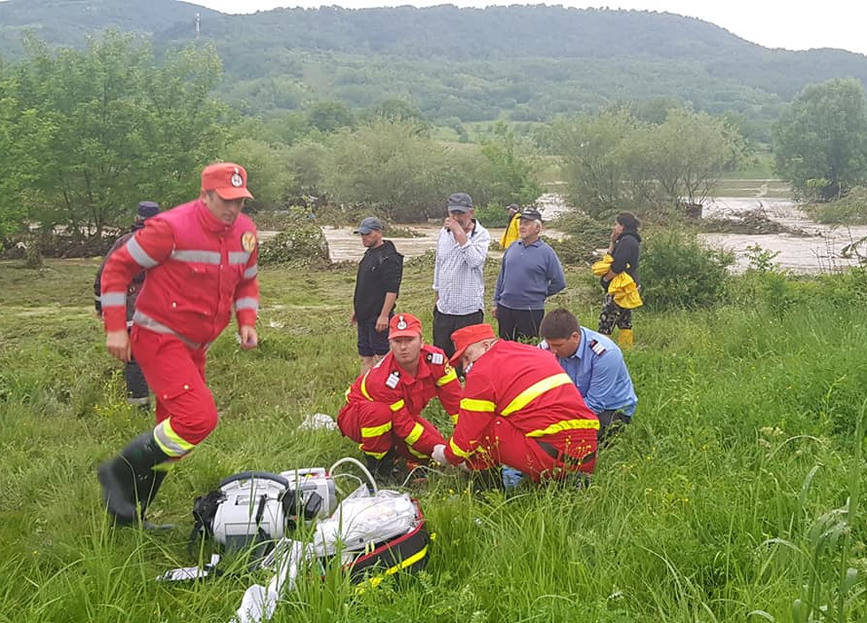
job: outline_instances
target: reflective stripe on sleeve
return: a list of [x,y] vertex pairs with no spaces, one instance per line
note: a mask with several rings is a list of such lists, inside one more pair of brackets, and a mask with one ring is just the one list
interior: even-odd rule
[[450,438],[449,443],[450,448],[455,455],[462,458],[468,458],[472,453],[465,451],[455,444],[454,440]]
[[572,383],[571,378],[565,373],[559,373],[546,378],[539,381],[523,391],[515,398],[501,411],[501,415],[506,416],[524,407],[537,397],[550,390],[563,385]]
[[162,449],[164,453],[170,457],[179,457],[183,456],[192,450],[195,446],[181,438],[171,427],[171,418],[168,418],[156,426],[153,432],[154,438],[158,446]]
[[221,261],[221,257],[220,252],[216,251],[198,250],[174,250],[171,255],[172,259],[183,262],[192,262],[219,265]]
[[249,297],[243,297],[235,301],[235,310],[243,310],[248,309],[252,310],[257,311],[259,307],[259,304],[257,299]]
[[454,369],[450,368],[448,372],[436,381],[436,386],[441,387],[450,382],[457,379],[457,375]]
[[460,414],[456,413],[454,414],[450,414],[449,416],[453,425],[457,425],[459,419],[459,415]]
[[588,429],[599,430],[599,421],[595,419],[574,419],[558,422],[549,426],[544,429],[539,429],[526,433],[525,437],[540,437],[549,435],[566,430],[586,430]]
[[394,412],[398,411],[405,406],[405,402],[402,398],[394,403],[393,402],[390,406],[391,411]]
[[366,385],[366,380],[369,374],[369,371],[364,374],[361,382],[360,387],[361,392],[366,399],[370,401],[374,401],[370,395],[367,390]]
[[495,412],[495,404],[491,401],[467,398],[463,398],[460,402],[461,409],[479,412]]
[[127,241],[126,246],[127,250],[132,258],[143,268],[147,269],[152,268],[158,265],[158,262],[149,256],[147,252],[143,249],[134,236]]
[[258,274],[258,265],[256,264],[246,269],[243,274],[243,279],[251,279]]
[[371,427],[361,427],[361,434],[362,438],[373,438],[378,437],[391,430],[392,428],[392,422],[388,422],[379,426]]
[[234,251],[228,253],[228,262],[230,265],[241,264],[245,264],[249,261],[250,253],[242,251]]
[[421,423],[416,422],[413,427],[412,431],[410,433],[405,439],[406,443],[411,446],[415,444],[420,438],[424,431],[424,427]]
[[111,307],[126,307],[126,300],[127,296],[125,292],[113,292],[102,294],[99,298],[102,308]]

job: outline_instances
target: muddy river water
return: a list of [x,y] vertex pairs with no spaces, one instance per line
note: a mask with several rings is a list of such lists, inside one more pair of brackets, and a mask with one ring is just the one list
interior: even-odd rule
[[[867,236],[867,226],[849,227],[832,227],[815,223],[790,200],[770,198],[723,198],[706,203],[704,210],[705,217],[735,218],[740,214],[761,209],[767,217],[808,235],[802,236],[783,233],[755,235],[735,234],[702,234],[701,238],[706,244],[734,252],[737,260],[733,270],[742,271],[748,267],[747,247],[758,245],[766,250],[779,253],[773,261],[784,269],[801,273],[827,272],[858,264],[857,258],[841,256],[844,247]],[[333,261],[359,261],[365,249],[351,227],[323,227]],[[435,224],[413,225],[412,229],[421,236],[414,238],[397,238],[393,240],[399,251],[406,257],[418,256],[434,248],[442,225]],[[538,203],[544,217],[550,219],[567,208],[560,196],[554,193],[543,195]],[[497,259],[501,254],[496,244],[503,232],[503,228],[489,228],[493,242],[490,255]],[[546,229],[545,234],[554,237],[562,236],[557,230]],[[262,231],[262,239],[266,240],[277,232]]]

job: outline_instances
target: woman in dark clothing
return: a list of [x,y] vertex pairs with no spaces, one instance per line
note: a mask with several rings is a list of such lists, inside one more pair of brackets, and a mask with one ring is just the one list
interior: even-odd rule
[[[608,253],[614,258],[608,273],[601,278],[602,285],[606,292],[612,279],[624,271],[639,285],[638,270],[641,238],[638,232],[639,222],[633,214],[624,212],[617,215],[612,232]],[[633,343],[632,310],[621,307],[615,303],[613,295],[606,294],[605,301],[600,315],[598,332],[610,335],[615,325],[619,328],[618,343],[621,347],[630,348]]]

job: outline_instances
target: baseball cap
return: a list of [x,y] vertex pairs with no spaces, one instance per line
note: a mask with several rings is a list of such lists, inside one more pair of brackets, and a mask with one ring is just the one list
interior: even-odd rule
[[467,212],[473,208],[472,198],[466,193],[454,193],[449,196],[448,201],[448,212]]
[[456,348],[454,355],[450,359],[451,365],[457,365],[468,346],[483,340],[496,337],[491,325],[486,323],[465,326],[451,333],[451,338]]
[[521,212],[521,218],[524,219],[542,222],[542,217],[541,213],[537,210],[533,209],[526,209]]
[[215,191],[223,200],[233,200],[243,198],[254,198],[247,188],[247,172],[241,165],[226,162],[209,165],[202,171],[201,180],[201,187],[203,191]]
[[420,320],[412,314],[402,313],[392,317],[389,323],[390,332],[387,338],[392,339],[399,337],[413,337],[422,335],[422,326]]
[[138,203],[137,210],[137,215],[145,219],[155,216],[159,213],[159,207],[156,202],[148,201],[142,201]]
[[375,217],[366,217],[361,222],[358,228],[353,232],[357,234],[369,234],[373,230],[384,230],[383,226],[380,220]]
[[511,210],[516,211],[516,212],[520,210],[518,205],[514,203],[507,205],[506,208],[507,210]]

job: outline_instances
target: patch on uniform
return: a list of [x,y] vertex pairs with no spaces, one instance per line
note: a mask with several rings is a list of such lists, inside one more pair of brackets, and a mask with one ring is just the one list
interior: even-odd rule
[[446,362],[443,371],[444,369],[444,375],[446,375],[450,373],[453,369],[451,365],[447,362]]
[[592,351],[599,356],[603,355],[606,351],[606,348],[602,344],[595,340],[588,343]]
[[385,381],[385,385],[391,389],[395,389],[399,382],[400,374],[396,371],[392,371]]
[[241,239],[241,244],[244,251],[248,253],[252,253],[256,247],[257,241],[255,233],[251,231],[247,231],[242,234]]
[[403,315],[399,316],[399,317],[397,325],[396,323],[396,328],[399,330],[405,330],[408,326],[405,320]]
[[431,353],[429,361],[435,365],[441,365],[444,361],[444,355],[441,353]]
[[238,168],[235,169],[234,173],[230,179],[231,185],[236,188],[239,188],[243,186],[243,179]]

